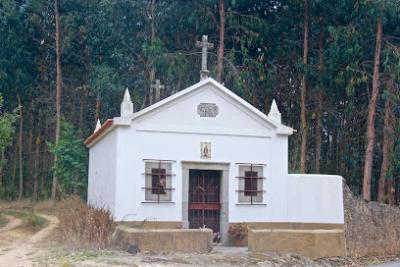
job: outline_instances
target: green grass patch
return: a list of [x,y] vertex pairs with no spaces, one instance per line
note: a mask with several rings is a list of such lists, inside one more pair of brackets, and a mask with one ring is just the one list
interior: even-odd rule
[[114,251],[110,250],[80,250],[76,251],[74,250],[72,251],[71,251],[66,255],[62,257],[59,261],[59,265],[68,267],[71,266],[75,266],[75,263],[83,262],[87,260],[97,261],[101,261],[103,262],[105,261],[104,257],[110,257],[118,254]]
[[42,228],[48,224],[48,221],[40,216],[30,211],[20,210],[7,210],[3,212],[4,214],[18,218],[22,220],[22,225],[25,227],[32,228],[36,230]]
[[5,216],[1,214],[0,215],[0,227],[4,226],[7,222],[7,220]]

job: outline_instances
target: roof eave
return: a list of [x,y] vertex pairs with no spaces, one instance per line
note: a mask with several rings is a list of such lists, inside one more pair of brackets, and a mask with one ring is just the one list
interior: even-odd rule
[[290,127],[286,126],[282,124],[281,125],[277,130],[277,134],[279,135],[288,136],[293,135],[294,131],[294,129]]
[[240,97],[220,83],[215,80],[211,78],[208,80],[216,86],[220,88],[225,92],[231,97],[249,109],[263,119],[273,125],[278,129],[278,134],[287,135],[291,135],[293,134],[293,130],[292,128],[274,120],[270,118],[265,114]]
[[226,87],[215,80],[213,78],[209,77],[177,93],[141,110],[130,115],[122,117],[116,117],[112,119],[107,120],[99,130],[95,132],[85,140],[84,144],[89,148],[92,146],[104,136],[113,129],[118,126],[129,126],[132,122],[134,120],[158,108],[163,106],[168,103],[186,95],[195,90],[209,83],[213,84],[214,86],[218,88],[234,100],[238,102],[251,111],[256,115],[274,127],[277,131],[277,135],[284,135],[288,136],[293,134],[294,130],[290,127],[275,121],[259,110],[244,100]]
[[85,140],[84,143],[87,148],[89,148],[92,146],[105,135],[112,130],[115,126],[114,122],[113,124],[113,119],[108,119],[101,127],[101,128],[96,131]]

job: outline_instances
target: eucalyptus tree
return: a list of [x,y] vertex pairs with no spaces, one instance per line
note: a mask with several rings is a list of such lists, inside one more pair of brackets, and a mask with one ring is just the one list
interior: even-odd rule
[[[145,0],[132,1],[128,0],[59,0],[59,48],[62,52],[58,59],[62,69],[62,95],[56,104],[57,88],[56,21],[54,1],[45,0],[29,1],[2,0],[0,4],[0,90],[5,100],[4,111],[11,112],[17,105],[16,95],[20,97],[24,117],[19,121],[22,125],[13,147],[5,150],[5,157],[11,163],[4,167],[4,182],[13,186],[16,171],[20,170],[24,196],[40,191],[45,198],[51,186],[53,154],[49,153],[47,143],[55,143],[57,105],[65,119],[81,130],[74,133],[82,138],[91,133],[96,119],[102,120],[119,115],[118,108],[124,88],[128,87],[136,105],[144,105],[153,78],[159,79],[166,87],[165,96],[191,85],[199,80],[200,52],[194,45],[205,33],[216,49],[209,50],[210,74],[263,112],[268,112],[272,98],[276,98],[278,105],[284,116],[284,123],[301,131],[290,138],[290,170],[341,174],[355,193],[362,193],[364,163],[367,140],[368,110],[374,78],[374,60],[378,14],[382,22],[382,54],[379,62],[380,84],[376,104],[376,110],[373,122],[376,127],[375,142],[371,168],[371,198],[394,203],[397,194],[390,194],[399,187],[395,177],[398,173],[398,148],[396,139],[397,127],[399,112],[397,107],[399,27],[398,1],[320,0],[308,1],[308,10],[305,10],[305,2],[297,0],[268,1],[248,0],[165,1]],[[25,165],[17,168],[19,159]]]
[[3,107],[4,100],[3,99],[2,95],[0,93],[0,187],[3,187],[4,166],[6,162],[5,156],[5,152],[8,147],[12,144],[14,131],[15,131],[15,124],[17,117],[16,111],[12,112],[13,113],[4,112]]

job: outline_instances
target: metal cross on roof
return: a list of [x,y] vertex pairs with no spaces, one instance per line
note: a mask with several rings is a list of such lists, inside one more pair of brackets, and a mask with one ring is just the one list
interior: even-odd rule
[[209,70],[208,72],[207,65],[207,51],[208,49],[212,49],[214,47],[213,43],[209,43],[208,41],[208,37],[207,35],[203,35],[202,37],[202,41],[196,41],[196,47],[201,48],[202,48],[202,59],[200,75],[200,80],[203,80],[208,78]]

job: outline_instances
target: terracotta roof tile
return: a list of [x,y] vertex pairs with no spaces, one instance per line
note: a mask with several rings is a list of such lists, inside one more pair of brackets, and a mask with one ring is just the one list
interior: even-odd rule
[[113,119],[107,119],[105,123],[102,125],[100,129],[99,129],[87,138],[84,142],[84,143],[87,147],[89,145],[107,130],[113,123]]

